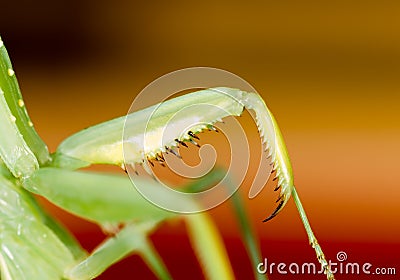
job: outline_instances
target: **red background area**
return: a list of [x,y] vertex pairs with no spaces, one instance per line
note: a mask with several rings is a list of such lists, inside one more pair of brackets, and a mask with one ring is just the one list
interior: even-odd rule
[[[399,96],[400,53],[399,20],[400,5],[398,1],[338,1],[325,3],[318,1],[268,1],[249,4],[218,1],[187,2],[176,4],[160,1],[149,4],[120,1],[117,5],[106,1],[75,1],[36,1],[32,3],[7,3],[0,19],[0,33],[10,53],[28,109],[38,131],[53,152],[64,138],[79,130],[99,122],[125,114],[137,93],[151,81],[168,72],[186,67],[209,66],[225,69],[247,79],[263,97],[278,121],[286,141],[293,166],[297,188],[312,225],[328,259],[335,261],[339,250],[347,253],[349,262],[370,262],[375,267],[395,267],[399,273],[399,189],[400,175],[398,168],[400,131]],[[246,181],[241,190],[262,247],[262,255],[272,262],[314,262],[315,258],[292,200],[277,218],[267,223],[261,223],[262,219],[273,210],[276,194],[271,191],[272,183],[255,200],[247,200],[246,195],[259,158],[255,155]],[[181,222],[163,224],[152,237],[175,279],[203,279]],[[237,226],[229,202],[211,211],[223,237],[238,279],[250,279],[252,269],[239,239]],[[97,227],[47,205],[75,234],[87,249],[92,249],[105,238]],[[152,279],[152,275],[140,259],[134,256],[110,268],[100,279]],[[242,122],[248,133],[253,152],[258,149],[257,130],[246,116]],[[359,275],[338,275],[336,279],[395,279],[395,276]],[[269,279],[324,279],[324,276],[272,275]],[[201,140],[212,142],[214,135],[204,135]],[[218,151],[221,141],[216,139],[215,144]]]

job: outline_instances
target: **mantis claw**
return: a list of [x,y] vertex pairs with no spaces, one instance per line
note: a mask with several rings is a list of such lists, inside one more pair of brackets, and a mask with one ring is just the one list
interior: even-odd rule
[[276,209],[274,210],[272,214],[262,221],[265,222],[266,222],[270,220],[276,216],[279,212],[284,204],[284,200],[281,200],[281,201],[278,205]]

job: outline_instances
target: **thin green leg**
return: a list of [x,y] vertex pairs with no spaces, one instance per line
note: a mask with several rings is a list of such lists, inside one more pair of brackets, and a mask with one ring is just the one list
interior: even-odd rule
[[312,230],[305,212],[297,193],[295,187],[293,187],[292,194],[294,200],[299,212],[302,221],[307,233],[309,240],[310,244],[315,250],[317,257],[323,268],[328,280],[333,280],[335,279],[333,274],[321,248]]
[[122,259],[132,252],[136,252],[144,256],[146,262],[159,279],[171,279],[161,260],[149,244],[149,242],[146,236],[154,227],[156,222],[148,222],[140,224],[132,224],[128,225],[113,237],[108,239],[87,258],[68,271],[65,276],[69,279],[77,280],[84,279],[92,279],[96,277],[106,270],[108,267]]
[[147,238],[143,243],[139,253],[142,257],[143,259],[151,269],[158,277],[160,279],[170,280],[173,279],[169,273],[166,267],[158,253],[152,244]]
[[190,214],[185,216],[186,223],[188,227],[189,236],[194,250],[205,273],[207,279],[214,280],[218,280],[222,279],[226,280],[235,279],[229,260],[229,259],[221,238],[215,226],[206,213],[198,213],[196,214]]

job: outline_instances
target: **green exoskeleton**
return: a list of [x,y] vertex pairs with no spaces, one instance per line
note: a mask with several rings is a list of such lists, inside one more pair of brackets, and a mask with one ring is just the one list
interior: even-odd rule
[[[212,88],[186,94],[122,117],[99,124],[77,133],[66,139],[53,155],[49,155],[47,148],[35,131],[26,111],[12,67],[3,43],[0,38],[0,154],[1,158],[0,189],[0,229],[0,263],[2,279],[93,279],[111,265],[132,252],[140,254],[156,275],[161,279],[172,279],[165,266],[147,236],[160,222],[180,215],[154,206],[142,197],[126,176],[77,171],[77,169],[94,164],[113,164],[125,167],[143,163],[145,168],[152,159],[161,161],[165,152],[175,153],[174,147],[191,142],[196,144],[197,134],[206,129],[212,129],[214,123],[225,117],[241,115],[244,109],[252,110],[256,113],[257,126],[270,155],[277,182],[276,190],[280,190],[277,208],[265,221],[275,217],[283,208],[291,196],[293,196],[310,241],[324,269],[328,279],[335,279],[312,231],[294,186],[292,170],[285,145],[277,124],[261,97],[257,94],[230,88]],[[193,246],[203,266],[206,277],[210,279],[234,279],[233,273],[219,235],[206,213],[198,213],[184,216]],[[66,230],[45,213],[36,202],[32,193],[43,196],[58,206],[83,218],[94,222],[115,235],[108,239],[91,254],[86,253]],[[138,178],[139,183],[145,185],[148,191],[180,205],[196,208],[198,203],[190,199],[178,200],[167,192],[155,181]],[[245,242],[255,268],[261,257],[249,227],[243,229]],[[191,186],[187,186],[186,190],[204,188],[213,184],[220,176],[218,170],[209,174]],[[176,117],[175,112],[180,108],[198,104],[209,104],[220,110],[195,111]],[[239,198],[234,196],[235,208],[242,225],[248,225]],[[166,126],[173,126],[175,133],[164,134]],[[255,274],[256,279],[266,279],[266,275]],[[123,137],[127,121],[131,125]]]

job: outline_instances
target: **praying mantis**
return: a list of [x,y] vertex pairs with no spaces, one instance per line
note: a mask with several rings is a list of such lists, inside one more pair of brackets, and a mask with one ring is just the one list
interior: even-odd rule
[[[0,37],[0,227],[0,266],[2,279],[91,279],[99,275],[112,264],[133,252],[138,253],[161,280],[172,278],[147,236],[160,222],[179,216],[173,211],[167,211],[150,203],[141,196],[127,176],[121,176],[81,171],[77,169],[97,164],[113,164],[136,171],[136,165],[142,165],[148,172],[153,160],[164,162],[163,154],[168,152],[177,155],[176,148],[191,143],[196,144],[197,135],[206,129],[213,129],[216,122],[228,116],[240,116],[245,109],[255,111],[257,126],[271,161],[277,184],[276,191],[280,192],[277,209],[263,221],[271,220],[283,209],[291,196],[294,200],[310,241],[328,279],[333,280],[334,276],[312,231],[294,185],[291,165],[283,139],[276,121],[263,100],[258,94],[237,89],[222,87],[211,88],[189,93],[115,119],[90,127],[71,136],[63,141],[54,153],[50,154],[45,144],[36,132],[25,107],[12,66],[3,42]],[[199,260],[203,265],[208,279],[234,279],[233,273],[218,233],[207,214],[200,211],[202,207],[191,198],[178,199],[154,181],[137,176],[132,183],[143,186],[152,197],[159,197],[193,213],[185,216],[193,246],[199,255]],[[98,224],[112,236],[90,254],[84,251],[68,231],[44,212],[32,194],[43,196],[56,205],[83,218]],[[243,228],[244,235],[248,235],[247,246],[254,265],[261,259],[250,229]],[[219,175],[218,171],[209,174],[186,189],[200,189],[213,184]],[[178,116],[174,114],[180,108],[204,103],[218,109],[205,111],[199,110]],[[236,197],[236,209],[244,224],[248,224]],[[254,274],[257,279],[266,279],[265,275]],[[167,127],[174,128],[165,133]]]

